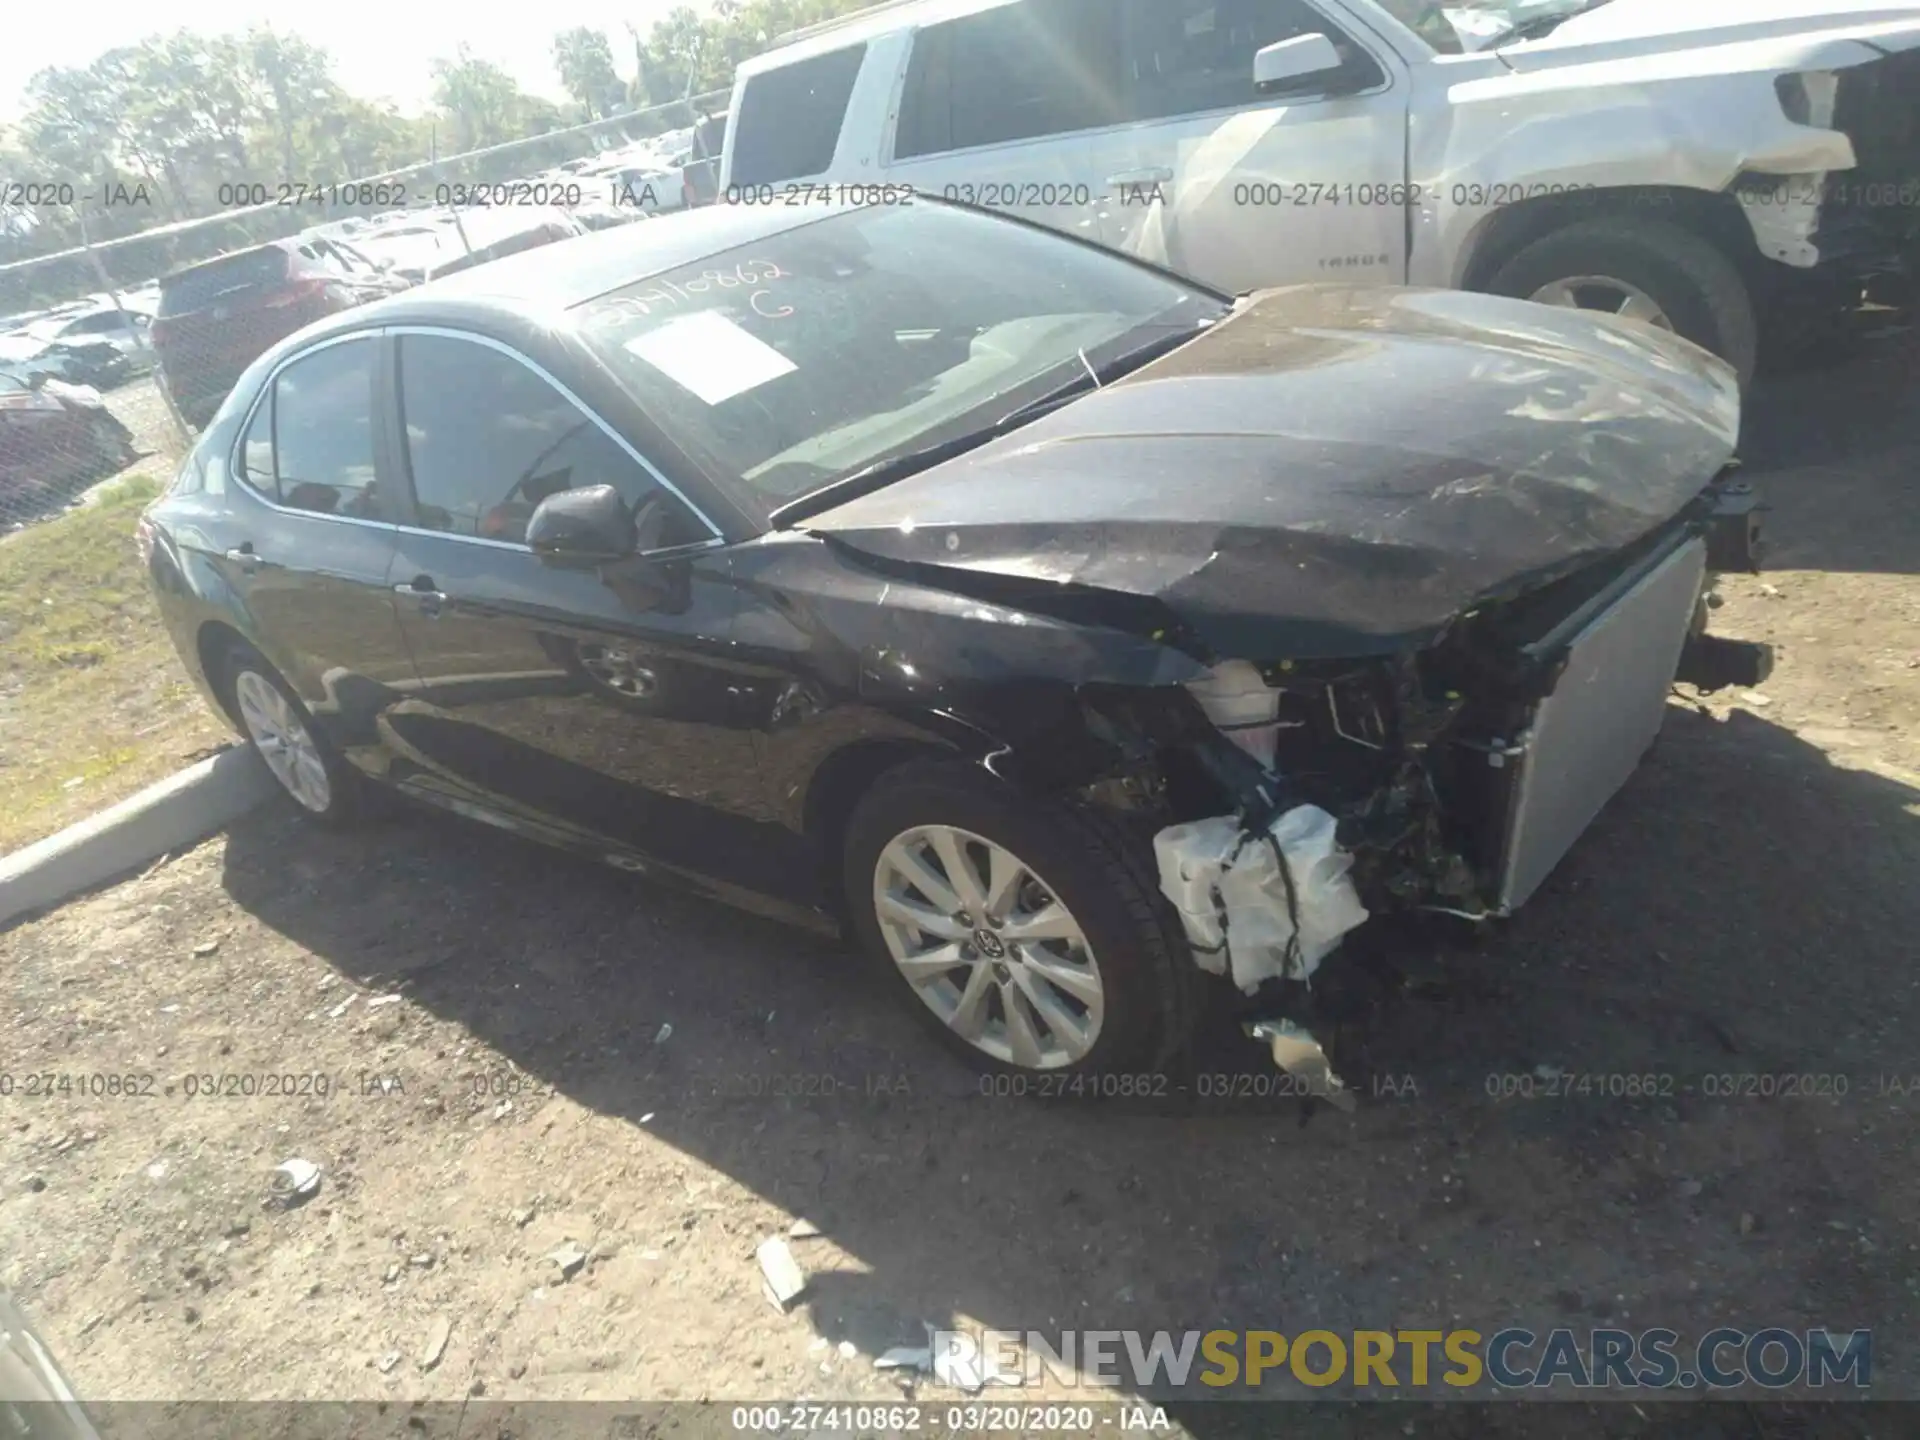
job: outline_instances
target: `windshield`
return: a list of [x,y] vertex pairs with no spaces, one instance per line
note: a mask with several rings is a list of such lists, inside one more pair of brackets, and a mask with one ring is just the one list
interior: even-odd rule
[[1593,8],[1597,0],[1454,0],[1444,4],[1426,0],[1380,0],[1387,10],[1443,55],[1475,52],[1495,47],[1522,29],[1532,36],[1577,12]]
[[752,512],[761,516],[880,461],[989,426],[1014,408],[1138,345],[1203,324],[1226,311],[1223,299],[1118,257],[1021,224],[931,202],[844,212],[599,297],[580,307],[582,332],[652,419]]

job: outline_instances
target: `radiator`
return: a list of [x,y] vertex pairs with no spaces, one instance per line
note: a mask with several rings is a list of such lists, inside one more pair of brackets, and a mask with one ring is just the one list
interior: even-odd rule
[[1496,909],[1508,914],[1526,902],[1638,766],[1661,728],[1669,693],[1702,590],[1706,564],[1706,543],[1693,537],[1623,580],[1530,649],[1568,648],[1565,666],[1552,692],[1535,706],[1529,727],[1491,759],[1512,768],[1496,895]]

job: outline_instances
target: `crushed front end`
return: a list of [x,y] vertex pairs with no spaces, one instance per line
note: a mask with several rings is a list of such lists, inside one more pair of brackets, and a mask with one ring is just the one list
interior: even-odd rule
[[1764,256],[1783,263],[1773,274],[1776,301],[1867,317],[1886,309],[1910,310],[1920,296],[1920,47],[1892,51],[1847,68],[1793,72],[1776,77],[1775,86],[1788,117],[1798,124],[1844,137],[1851,167],[1792,175],[1743,175],[1735,187]]
[[1855,275],[1868,298],[1911,308],[1920,282],[1920,49],[1911,49],[1838,73],[1832,124],[1852,140],[1857,162],[1853,170],[1831,177],[1815,240],[1827,265]]
[[[1345,935],[1375,915],[1428,911],[1484,920],[1511,914],[1528,900],[1634,771],[1659,731],[1676,680],[1708,690],[1763,681],[1772,668],[1770,649],[1707,634],[1714,575],[1759,568],[1758,503],[1730,469],[1681,513],[1633,546],[1541,588],[1488,602],[1456,619],[1435,642],[1414,652],[1350,662],[1277,658],[1225,662],[1187,688],[1214,733],[1157,750],[1162,800],[1174,820],[1156,836],[1162,888],[1185,925],[1198,965],[1273,1003],[1248,1029],[1329,1100],[1347,1096],[1316,1041],[1286,1014],[1286,997],[1304,992]],[[1230,816],[1202,812],[1222,794],[1234,797]]]

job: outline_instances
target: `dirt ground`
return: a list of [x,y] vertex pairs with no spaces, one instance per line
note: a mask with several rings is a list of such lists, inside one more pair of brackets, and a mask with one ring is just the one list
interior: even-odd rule
[[[1874,1394],[1920,1397],[1920,1155],[1914,1034],[1920,1015],[1920,351],[1883,346],[1838,369],[1771,382],[1754,401],[1749,472],[1773,504],[1774,570],[1728,583],[1719,628],[1783,647],[1774,680],[1701,707],[1676,702],[1655,755],[1521,917],[1484,944],[1405,954],[1416,983],[1382,994],[1365,1018],[1355,1115],[1276,1100],[1147,1108],[987,1097],[885,998],[858,986],[836,947],[449,819],[403,814],[360,838],[315,832],[276,807],[150,872],[0,935],[0,1047],[14,1090],[0,1099],[0,1271],[88,1398],[895,1399],[872,1358],[936,1323],[1025,1328],[1666,1326],[1694,1337],[1718,1324],[1874,1329]],[[1499,1098],[1503,1080],[1541,1068],[1676,1077],[1664,1098]],[[804,1218],[823,1234],[791,1242],[811,1288],[786,1316],[763,1298],[754,1247]],[[207,1096],[195,1075],[326,1076],[330,1094]],[[1221,1019],[1204,1038],[1201,1068],[1266,1076],[1271,1067]],[[264,1204],[271,1168],[296,1156],[322,1168],[319,1194],[294,1210]],[[1814,1097],[1712,1095],[1748,1075],[1826,1077]],[[153,1077],[154,1094],[84,1093],[87,1075]],[[74,1076],[75,1089],[27,1098],[33,1074]],[[587,1253],[569,1278],[550,1255],[569,1244]]]

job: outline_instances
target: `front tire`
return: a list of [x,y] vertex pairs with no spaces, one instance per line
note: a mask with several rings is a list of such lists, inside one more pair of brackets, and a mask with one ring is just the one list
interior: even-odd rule
[[1162,1071],[1186,1045],[1197,1015],[1198,975],[1181,933],[1153,888],[1145,846],[1106,820],[1058,802],[1029,798],[960,764],[915,764],[885,775],[858,805],[849,824],[843,853],[846,899],[858,941],[879,977],[954,1054],[982,1072],[1023,1075],[1145,1073]]
[[1723,358],[1736,370],[1743,389],[1754,375],[1758,350],[1758,319],[1749,287],[1735,264],[1715,245],[1681,226],[1661,221],[1608,218],[1577,222],[1531,243],[1505,263],[1486,285],[1491,293],[1616,314],[1674,332]]
[[309,819],[333,827],[347,827],[362,818],[365,783],[325,737],[310,713],[276,669],[249,646],[237,645],[228,651],[222,667],[222,689],[230,712],[283,793]]

